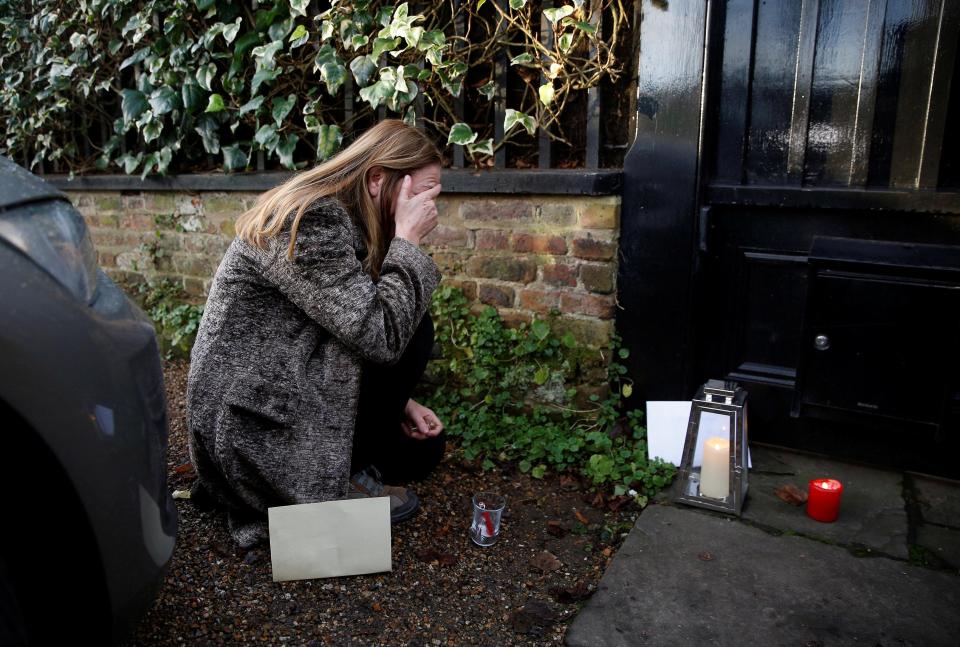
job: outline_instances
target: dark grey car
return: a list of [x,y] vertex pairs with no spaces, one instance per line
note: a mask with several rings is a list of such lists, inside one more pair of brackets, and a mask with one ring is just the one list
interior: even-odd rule
[[152,324],[97,267],[96,257],[83,220],[62,192],[0,156],[0,460],[0,644],[46,644],[94,640],[94,644],[122,639],[152,603],[169,563],[175,543],[177,513],[166,484],[167,426],[161,362]]

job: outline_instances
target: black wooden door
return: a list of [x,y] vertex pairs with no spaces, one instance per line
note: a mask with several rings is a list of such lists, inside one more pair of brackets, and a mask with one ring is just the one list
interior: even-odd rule
[[[631,374],[646,399],[686,399],[708,378],[737,379],[751,392],[754,437],[803,447],[938,471],[937,447],[960,436],[960,387],[945,376],[944,362],[960,362],[955,347],[935,346],[932,333],[906,350],[884,354],[880,339],[866,340],[875,323],[896,314],[912,335],[926,329],[904,319],[910,308],[889,308],[890,298],[911,303],[920,318],[956,313],[939,305],[939,294],[957,295],[950,273],[918,284],[906,268],[888,272],[885,283],[827,284],[847,291],[846,302],[816,297],[811,251],[823,237],[846,239],[850,250],[871,242],[960,248],[960,82],[956,66],[960,0],[733,0],[711,1],[643,2],[637,140],[626,159],[621,248],[619,329],[633,350]],[[862,344],[844,360],[838,352],[805,363],[814,342],[809,324],[835,315],[856,300]],[[924,379],[882,382],[890,387],[881,404],[857,398],[870,366],[898,372],[924,371]],[[825,371],[817,362],[828,357],[837,364]],[[900,451],[905,433],[911,437],[911,451]],[[942,334],[942,322],[927,328]]]

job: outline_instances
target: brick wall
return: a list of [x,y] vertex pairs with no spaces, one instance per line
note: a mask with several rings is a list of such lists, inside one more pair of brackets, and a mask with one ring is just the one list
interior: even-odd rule
[[[440,225],[424,242],[443,273],[445,282],[461,287],[472,301],[495,306],[508,322],[527,321],[555,310],[561,312],[560,327],[572,331],[583,344],[603,346],[612,334],[615,303],[619,196],[517,196],[469,194],[446,194],[439,198]],[[148,278],[166,277],[181,282],[188,295],[202,301],[218,264],[232,238],[234,219],[255,201],[258,192],[150,192],[71,191],[67,194],[85,217],[98,251],[101,265],[115,280],[138,283]]]

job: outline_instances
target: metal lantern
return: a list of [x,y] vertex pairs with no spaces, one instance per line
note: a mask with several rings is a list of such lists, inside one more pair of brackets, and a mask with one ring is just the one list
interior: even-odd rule
[[679,488],[674,500],[678,502],[722,512],[740,515],[748,487],[747,452],[747,392],[734,382],[710,380],[700,388],[692,403],[679,475]]

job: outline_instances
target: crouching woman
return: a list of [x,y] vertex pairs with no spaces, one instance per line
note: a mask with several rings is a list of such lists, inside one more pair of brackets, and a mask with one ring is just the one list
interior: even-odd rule
[[421,240],[436,226],[441,157],[435,145],[420,131],[393,119],[373,127],[337,156],[266,193],[236,223],[236,236],[216,272],[192,353],[187,392],[187,416],[191,457],[199,478],[199,490],[227,507],[231,537],[246,548],[267,537],[266,510],[272,506],[366,496],[390,496],[393,521],[409,518],[419,504],[409,489],[383,484],[421,478],[439,463],[444,451],[443,425],[434,413],[411,399],[412,390],[423,373],[433,342],[433,328],[427,309],[440,276],[434,261],[420,249]]

